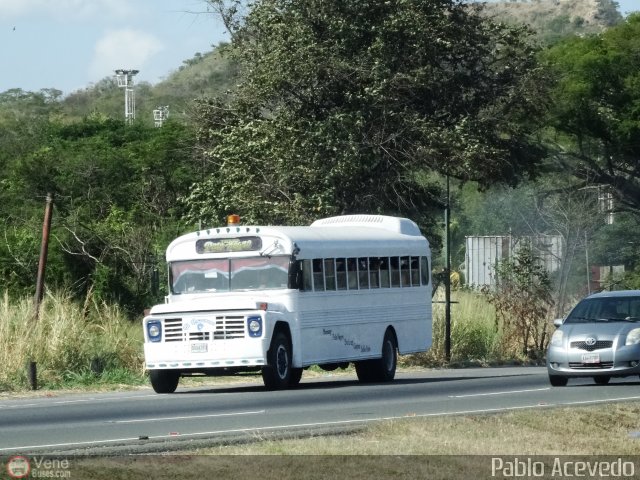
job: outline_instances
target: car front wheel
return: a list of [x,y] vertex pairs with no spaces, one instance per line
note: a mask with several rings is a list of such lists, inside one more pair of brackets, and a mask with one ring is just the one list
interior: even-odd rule
[[566,377],[553,375],[549,375],[549,380],[552,386],[558,386],[556,387],[566,386],[568,382],[568,378]]
[[595,376],[594,379],[595,383],[599,385],[605,385],[609,383],[611,377],[607,376]]

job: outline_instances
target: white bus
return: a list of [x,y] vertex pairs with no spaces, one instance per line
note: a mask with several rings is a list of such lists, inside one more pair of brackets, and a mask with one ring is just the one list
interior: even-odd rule
[[415,223],[408,219],[375,215],[350,215],[319,220],[308,226],[243,226],[231,223],[225,227],[207,229],[179,237],[170,244],[166,252],[169,274],[169,292],[164,304],[154,306],[143,320],[145,365],[155,392],[174,393],[181,376],[202,375],[223,375],[260,370],[266,389],[281,389],[298,384],[304,368],[314,365],[330,370],[354,363],[358,379],[364,382],[391,381],[395,376],[397,355],[426,351],[432,340],[430,245]]

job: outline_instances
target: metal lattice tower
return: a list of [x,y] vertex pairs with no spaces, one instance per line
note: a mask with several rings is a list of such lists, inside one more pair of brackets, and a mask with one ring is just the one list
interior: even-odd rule
[[128,123],[132,123],[135,118],[135,98],[133,77],[140,71],[133,69],[129,70],[123,69],[119,69],[115,71],[118,86],[125,89],[125,121]]
[[161,127],[167,119],[169,115],[169,106],[159,106],[153,110],[154,121],[155,127]]

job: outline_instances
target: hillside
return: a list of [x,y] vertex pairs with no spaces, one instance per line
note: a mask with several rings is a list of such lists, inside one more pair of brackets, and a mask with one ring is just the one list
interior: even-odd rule
[[486,14],[506,22],[527,24],[536,32],[539,39],[546,43],[552,43],[571,34],[583,35],[597,33],[622,21],[623,17],[618,10],[617,3],[612,0],[514,0],[506,2],[489,2],[484,5]]
[[[570,34],[584,35],[599,32],[621,21],[622,17],[615,2],[611,0],[512,0],[484,3],[485,14],[506,22],[528,24],[535,32],[542,43],[550,44]],[[199,53],[184,61],[180,67],[170,72],[164,80],[154,85],[143,83],[136,86],[137,118],[153,121],[153,109],[167,104],[172,118],[187,118],[192,100],[197,97],[217,95],[231,88],[237,71],[233,64],[224,54],[224,45],[220,45],[203,54]],[[122,116],[122,92],[117,86],[114,78],[106,78],[91,87],[72,93],[63,100],[63,108],[70,119],[83,117],[95,113],[116,117]]]

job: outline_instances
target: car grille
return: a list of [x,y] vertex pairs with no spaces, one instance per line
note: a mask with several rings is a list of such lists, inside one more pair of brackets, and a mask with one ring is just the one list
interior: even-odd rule
[[574,369],[613,369],[613,362],[605,362],[589,364],[585,364],[576,362],[569,362],[569,368]]
[[245,337],[245,317],[241,315],[221,315],[208,318],[211,322],[215,322],[215,327],[209,324],[205,323],[205,330],[194,332],[183,331],[183,318],[168,318],[164,319],[164,342],[198,341],[222,340],[237,339],[241,339]]
[[598,341],[593,345],[588,345],[583,341],[575,341],[570,344],[571,348],[575,348],[588,351],[592,351],[600,349],[612,348],[613,342],[614,341],[608,340],[606,341]]

